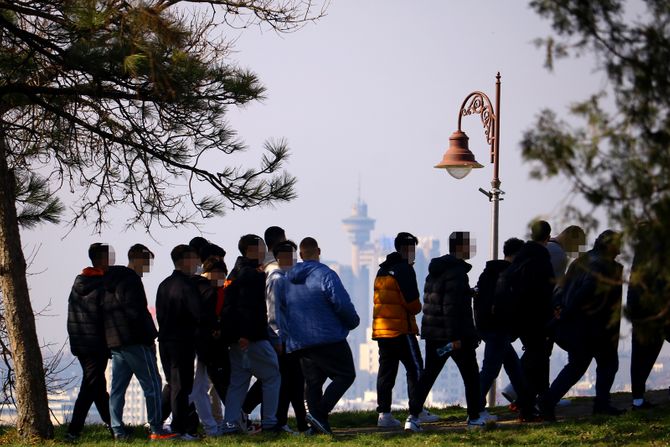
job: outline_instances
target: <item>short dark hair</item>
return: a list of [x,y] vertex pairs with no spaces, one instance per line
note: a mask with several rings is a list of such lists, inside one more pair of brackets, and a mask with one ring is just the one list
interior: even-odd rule
[[416,246],[418,244],[418,240],[415,236],[408,232],[399,232],[394,240],[394,247],[396,251],[400,251],[400,247],[406,245],[412,245]]
[[171,258],[174,264],[184,259],[190,255],[197,256],[195,249],[189,245],[181,244],[173,248],[171,252]]
[[277,258],[280,252],[288,252],[293,253],[291,252],[297,251],[297,246],[292,240],[287,240],[277,243],[272,250],[274,257]]
[[464,245],[470,245],[470,232],[466,231],[455,231],[450,234],[449,239],[449,250],[451,254],[455,253],[458,247]]
[[210,244],[208,240],[202,237],[198,236],[193,238],[192,238],[188,245],[192,247],[196,252],[197,253],[199,253],[202,248]]
[[503,249],[503,253],[505,257],[512,256],[516,255],[521,249],[524,246],[525,242],[518,238],[513,237],[513,238],[508,239],[504,242]]
[[309,257],[315,256],[318,252],[319,248],[318,243],[315,238],[311,237],[306,237],[299,243],[299,249],[303,254]]
[[543,220],[535,220],[531,225],[531,240],[537,242],[542,242],[548,240],[550,236],[551,232],[551,227],[549,223]]
[[249,247],[253,245],[257,245],[258,243],[263,241],[258,235],[252,234],[246,234],[241,237],[238,244],[238,248],[242,256],[246,256],[247,251]]
[[607,250],[611,247],[616,246],[620,246],[620,240],[621,234],[615,231],[609,229],[604,231],[596,238],[593,249],[597,252],[601,252]]
[[219,271],[223,272],[227,274],[228,270],[226,264],[222,260],[215,256],[212,256],[203,261],[203,273],[208,273],[214,271]]
[[88,252],[88,256],[91,261],[93,266],[96,266],[100,264],[100,261],[106,257],[109,257],[110,249],[109,245],[105,243],[94,243],[89,246]]
[[149,255],[149,259],[154,259],[154,253],[149,250],[145,245],[137,243],[131,246],[128,252],[128,260],[130,261],[144,256],[145,253]]
[[219,257],[224,258],[227,252],[223,248],[216,244],[210,243],[202,247],[199,252],[200,260],[204,263],[206,259],[207,259],[211,256]]
[[280,227],[276,226],[269,226],[265,231],[264,236],[264,240],[268,250],[272,250],[276,244],[286,239],[285,230]]

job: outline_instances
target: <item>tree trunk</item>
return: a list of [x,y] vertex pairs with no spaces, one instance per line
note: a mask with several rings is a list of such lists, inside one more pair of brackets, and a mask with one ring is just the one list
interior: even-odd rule
[[4,318],[8,332],[15,375],[15,396],[18,416],[17,429],[20,435],[25,438],[39,437],[45,439],[53,438],[53,426],[50,419],[45,380],[43,361],[36,331],[34,315],[29,296],[26,277],[26,264],[21,245],[15,201],[15,176],[8,168],[6,140],[0,127],[0,284],[5,312]]

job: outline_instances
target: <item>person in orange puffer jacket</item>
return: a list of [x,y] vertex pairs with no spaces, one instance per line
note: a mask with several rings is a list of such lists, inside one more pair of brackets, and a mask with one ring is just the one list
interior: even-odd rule
[[420,296],[414,269],[415,247],[419,240],[410,233],[400,232],[394,240],[395,252],[389,254],[381,265],[374,282],[373,330],[372,338],[377,341],[379,350],[379,368],[377,380],[378,427],[397,427],[401,425],[391,414],[392,393],[400,362],[404,364],[407,374],[408,396],[411,402],[416,398],[418,380],[423,368],[423,362],[417,338],[418,330],[415,317],[421,310]]

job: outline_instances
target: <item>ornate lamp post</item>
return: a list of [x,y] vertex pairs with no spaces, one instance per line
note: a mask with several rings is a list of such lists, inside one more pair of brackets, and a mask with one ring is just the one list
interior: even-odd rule
[[[498,260],[498,252],[499,203],[504,192],[500,190],[499,167],[500,112],[500,73],[496,74],[496,97],[495,107],[485,93],[478,91],[471,92],[463,102],[458,113],[458,129],[449,138],[450,144],[441,161],[433,167],[444,169],[456,179],[461,179],[468,175],[473,168],[483,168],[482,164],[478,163],[468,146],[468,137],[461,129],[461,121],[463,116],[480,114],[487,142],[490,146],[490,157],[494,172],[490,191],[479,189],[486,196],[492,204],[492,214],[490,259]],[[495,381],[487,397],[490,405],[495,405],[495,392],[496,388]]]

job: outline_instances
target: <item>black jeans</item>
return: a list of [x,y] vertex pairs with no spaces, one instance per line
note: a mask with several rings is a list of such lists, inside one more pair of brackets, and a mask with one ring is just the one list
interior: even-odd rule
[[377,340],[379,351],[379,367],[377,379],[377,396],[378,404],[377,413],[386,413],[391,412],[392,394],[398,371],[399,363],[402,362],[406,371],[408,399],[409,397],[410,407],[423,404],[420,402],[416,402],[419,398],[418,382],[423,372],[423,361],[416,336],[411,333],[390,338],[381,338]]
[[452,357],[459,370],[465,386],[465,394],[469,419],[477,419],[479,416],[480,399],[479,368],[476,359],[475,347],[464,347],[460,349],[454,350],[444,356],[439,356],[436,351],[447,343],[442,341],[426,340],[426,359],[424,372],[419,381],[419,395],[415,405],[410,405],[410,414],[417,417],[422,410],[424,403],[438,376],[449,358]]
[[[334,343],[310,347],[297,352],[299,357],[306,383],[305,394],[309,412],[318,419],[327,421],[328,415],[340,399],[353,383],[356,376],[352,353],[346,340]],[[331,379],[331,383],[323,391],[323,386],[327,379]]]
[[633,325],[632,336],[630,373],[631,377],[632,399],[640,399],[644,398],[646,382],[657,358],[662,348],[665,338],[663,332],[654,333],[650,331],[644,331],[641,336],[640,329]]
[[171,428],[174,433],[194,433],[197,428],[197,416],[194,423],[193,411],[190,407],[188,398],[192,390],[194,375],[195,346],[194,342],[170,341],[161,341],[159,345],[160,355],[166,382],[162,395],[163,407],[163,419],[164,421],[171,410],[172,418]]
[[556,404],[583,375],[594,358],[597,364],[596,375],[596,396],[593,403],[595,408],[608,406],[610,402],[610,391],[618,369],[618,359],[617,344],[610,342],[603,343],[595,343],[590,346],[586,345],[581,348],[568,352],[568,361],[551,385],[549,389],[542,399],[544,405],[553,408]]
[[550,375],[550,358],[553,347],[553,340],[548,337],[546,332],[538,330],[521,336],[520,339],[523,345],[524,352],[521,358],[521,364],[531,397],[534,398],[539,395],[543,394],[549,389]]
[[[292,405],[294,410],[298,430],[302,432],[308,429],[306,418],[306,411],[304,402],[305,396],[305,381],[301,367],[299,355],[296,353],[286,353],[278,356],[279,365],[281,377],[281,383],[277,413],[278,426],[283,426],[287,424],[289,406]],[[243,404],[242,410],[249,415],[257,406],[262,404],[262,384],[260,380],[256,380],[249,390]]]
[[221,401],[225,402],[226,393],[230,380],[230,361],[228,353],[228,345],[217,340],[210,339],[206,339],[198,342],[196,349],[197,356],[206,366],[208,376]]
[[109,425],[110,421],[109,396],[106,386],[105,372],[109,359],[106,352],[98,355],[94,355],[86,356],[82,355],[77,357],[82,369],[83,376],[77,399],[73,408],[72,419],[68,428],[68,433],[78,435],[82,430],[90,407],[94,402],[103,422]]

